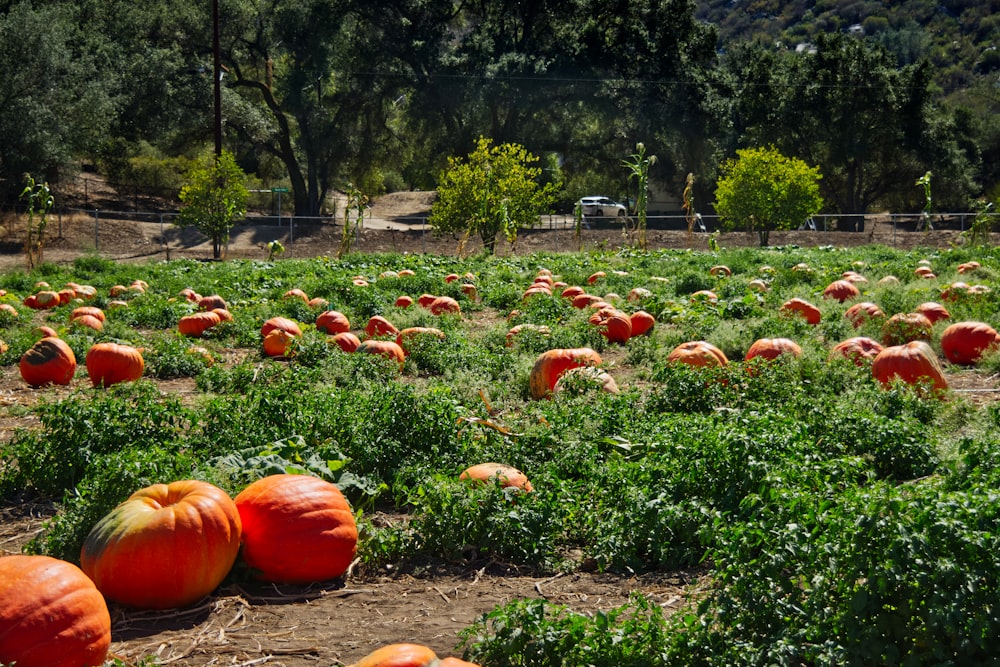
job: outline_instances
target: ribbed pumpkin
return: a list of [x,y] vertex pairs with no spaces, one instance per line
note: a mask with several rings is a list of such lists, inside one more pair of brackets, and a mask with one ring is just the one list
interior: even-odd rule
[[264,322],[260,331],[262,338],[264,338],[275,329],[279,329],[285,331],[294,337],[298,337],[302,336],[302,332],[297,322],[284,317],[272,317]]
[[459,476],[459,480],[471,480],[482,483],[493,482],[497,483],[504,488],[517,488],[527,492],[533,491],[533,487],[526,475],[514,467],[498,463],[488,462],[467,467]]
[[428,307],[432,314],[437,315],[451,314],[460,315],[461,311],[460,305],[454,298],[446,296],[439,296],[431,302]]
[[354,334],[350,332],[341,332],[329,338],[328,342],[337,345],[343,352],[352,353],[356,352],[362,341]]
[[77,366],[75,355],[67,343],[57,337],[46,337],[38,341],[22,355],[19,365],[20,375],[30,386],[42,386],[50,384],[68,385],[74,376]]
[[946,390],[948,386],[936,354],[926,342],[917,340],[901,345],[887,347],[875,357],[872,363],[872,376],[886,387],[897,379],[911,385],[929,381],[935,390]]
[[844,340],[833,347],[827,361],[840,357],[848,358],[856,365],[860,366],[874,359],[874,357],[884,349],[882,345],[876,341],[866,337],[855,337]]
[[178,323],[178,332],[184,336],[193,337],[200,337],[209,329],[220,324],[221,319],[218,313],[214,311],[202,311],[181,317]]
[[942,304],[935,302],[923,302],[915,308],[915,312],[922,314],[933,324],[939,321],[950,319],[950,313]]
[[667,362],[683,363],[688,365],[702,367],[715,367],[724,366],[729,363],[726,355],[717,347],[707,341],[689,341],[676,346],[667,357]]
[[750,347],[745,355],[744,360],[747,361],[759,357],[770,360],[773,360],[782,355],[788,354],[796,357],[800,357],[802,353],[801,347],[796,343],[788,338],[765,338],[756,340]]
[[293,335],[284,329],[272,329],[264,338],[262,342],[262,348],[265,355],[272,358],[283,358],[289,355],[289,349],[291,344],[297,337]]
[[451,657],[439,659],[431,648],[422,645],[401,643],[383,646],[347,667],[479,667],[478,665],[456,658]]
[[347,316],[341,312],[334,310],[329,310],[321,313],[317,316],[315,323],[317,329],[330,335],[350,331],[351,327],[350,322]]
[[144,369],[144,360],[140,351],[136,348],[126,345],[111,342],[95,343],[87,352],[85,362],[89,378],[94,386],[108,386],[121,382],[138,380],[142,376]]
[[1000,336],[996,330],[988,324],[972,321],[965,321],[950,325],[942,332],[940,343],[945,358],[952,363],[961,364],[976,364],[985,352],[1000,348]]
[[146,609],[163,609],[187,606],[212,592],[225,578],[235,561],[239,550],[241,535],[240,515],[232,499],[222,490],[206,482],[195,480],[186,480],[165,484],[156,484],[137,491],[98,522],[86,538],[81,553],[81,567],[107,598],[128,606]]
[[599,316],[596,325],[599,329],[601,334],[610,342],[624,344],[631,338],[632,334],[631,318],[628,314],[620,310],[608,307],[597,312]]
[[347,500],[336,486],[324,480],[306,475],[277,474],[269,476],[252,483],[236,496],[235,501],[243,526],[242,558],[258,578],[269,582],[302,584],[327,580],[343,575],[356,555],[358,535],[354,515]]
[[821,320],[821,312],[816,306],[805,300],[797,297],[785,302],[781,307],[780,312],[803,317],[809,325],[818,325]]
[[228,306],[225,300],[220,295],[207,295],[197,300],[199,310],[206,311],[213,310],[219,308],[228,310]]
[[867,321],[871,319],[878,319],[886,317],[884,313],[877,304],[870,302],[859,302],[849,307],[845,312],[845,316],[852,324],[853,328],[859,328]]
[[356,350],[357,353],[362,353],[379,355],[397,363],[401,370],[405,362],[405,353],[402,347],[393,341],[371,339],[367,339],[360,344]]
[[853,282],[845,279],[833,281],[823,290],[823,298],[834,299],[842,303],[847,300],[860,296],[860,292]]
[[631,333],[633,337],[644,335],[650,332],[655,325],[656,321],[653,315],[643,310],[639,310],[630,315],[631,329]]
[[68,562],[42,555],[11,555],[0,557],[0,664],[16,663],[17,667],[97,667],[106,661],[111,640],[111,620],[105,600],[93,583],[79,568]]
[[365,332],[369,337],[388,336],[396,336],[399,332],[398,328],[384,317],[376,315],[371,317],[366,324],[365,328]]
[[881,342],[887,346],[898,346],[916,340],[930,341],[933,326],[930,320],[924,315],[920,313],[897,313],[889,318],[883,325],[881,332]]
[[101,321],[102,323],[106,321],[106,316],[104,312],[101,308],[93,306],[81,306],[71,310],[70,320],[72,320],[85,315],[91,316]]
[[603,361],[599,354],[591,348],[561,348],[546,351],[538,356],[529,375],[529,391],[532,398],[538,400],[548,396],[554,389],[556,383],[564,372],[571,368],[583,366],[599,366]]

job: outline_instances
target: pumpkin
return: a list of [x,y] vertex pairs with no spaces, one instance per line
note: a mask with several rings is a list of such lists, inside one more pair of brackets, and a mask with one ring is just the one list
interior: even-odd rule
[[952,324],[945,329],[941,335],[940,343],[943,354],[948,361],[958,364],[974,364],[978,362],[983,354],[1000,346],[1000,334],[991,326],[981,322],[965,321]]
[[368,287],[369,283],[366,278],[360,277],[355,277],[352,281],[352,285],[359,287]]
[[41,309],[47,309],[56,307],[61,305],[60,297],[57,292],[49,290],[41,290],[34,295],[35,297],[36,308]]
[[924,302],[916,307],[914,311],[922,314],[929,319],[932,324],[942,320],[950,319],[950,314],[944,306],[936,302]]
[[762,293],[769,291],[769,287],[765,281],[760,279],[753,279],[747,285],[749,289]]
[[651,314],[643,310],[639,310],[630,315],[631,333],[633,337],[644,335],[650,332],[656,323],[655,317]]
[[938,359],[931,347],[925,341],[917,340],[900,345],[887,347],[872,360],[872,376],[884,386],[890,386],[896,379],[912,385],[924,382],[930,382],[935,390],[945,390],[948,386]]
[[405,352],[398,344],[392,341],[372,339],[367,339],[358,346],[356,352],[362,353],[379,355],[396,362],[401,370],[405,362]]
[[445,276],[444,281],[446,283],[451,283],[459,280],[460,276],[455,273],[450,273]]
[[964,295],[968,294],[970,287],[967,283],[961,281],[957,281],[945,286],[941,291],[940,296],[941,300],[950,301],[956,301]]
[[15,307],[8,303],[2,303],[0,306],[0,311],[7,313],[10,316],[15,318],[19,317],[19,313]]
[[866,337],[855,337],[844,340],[833,347],[827,361],[840,357],[848,358],[856,365],[860,366],[867,362],[870,362],[879,353],[884,349],[882,345],[876,341]]
[[425,293],[420,295],[417,299],[418,305],[425,308],[429,308],[430,305],[438,296]]
[[208,310],[214,310],[218,308],[228,310],[228,306],[224,299],[218,295],[210,295],[202,297],[197,301],[199,310],[207,311]]
[[70,316],[70,320],[72,320],[82,316],[87,315],[94,317],[103,323],[107,320],[105,314],[101,308],[93,306],[81,306],[72,310]]
[[138,380],[142,376],[144,369],[144,361],[140,350],[130,346],[111,342],[95,343],[88,351],[85,358],[85,363],[90,380],[95,387],[100,386],[106,387],[121,382]]
[[601,297],[595,295],[585,294],[580,294],[573,297],[571,303],[574,308],[581,309],[587,308],[598,302],[603,301]]
[[178,323],[178,332],[182,335],[192,337],[200,337],[207,330],[221,323],[221,317],[214,311],[204,311],[191,314],[181,317]]
[[876,284],[884,286],[891,285],[896,285],[900,283],[899,279],[892,275],[887,275],[880,279]]
[[24,298],[22,302],[24,306],[33,309],[39,309],[36,295],[32,294]]
[[532,399],[538,400],[547,396],[553,391],[556,383],[561,375],[571,368],[582,366],[598,366],[604,362],[598,353],[592,349],[585,348],[558,348],[544,352],[537,357],[529,376],[529,391]]
[[809,325],[818,325],[821,320],[821,312],[816,306],[805,300],[797,297],[785,302],[780,308],[780,312],[803,317]]
[[531,298],[535,296],[552,296],[552,291],[546,284],[537,283],[525,290],[522,294],[522,302],[526,302]]
[[398,328],[385,318],[377,315],[371,317],[366,324],[365,328],[365,332],[369,337],[386,336],[396,336],[399,332]]
[[291,342],[298,338],[284,329],[272,329],[264,338],[262,342],[262,348],[265,355],[272,358],[284,358],[289,356]]
[[624,344],[631,338],[632,334],[631,317],[622,311],[612,308],[608,308],[600,311],[600,319],[597,324],[601,334],[610,342]]
[[432,314],[437,315],[451,314],[460,315],[461,311],[460,305],[454,298],[446,296],[440,296],[435,299],[428,307]]
[[969,261],[958,265],[957,271],[962,274],[968,272],[974,271],[982,267],[978,261]]
[[155,484],[137,491],[100,520],[88,534],[81,552],[81,567],[106,598],[127,606],[146,609],[167,609],[187,606],[209,594],[223,581],[236,560],[241,541],[241,520],[236,505],[226,492],[206,482],[195,480],[184,480],[165,484]]
[[221,322],[230,322],[234,320],[233,316],[229,310],[222,308],[216,308],[211,311],[219,316]]
[[286,291],[283,295],[283,299],[299,299],[304,302],[308,303],[309,299],[308,295],[300,288],[294,288]]
[[506,334],[505,339],[505,345],[509,347],[513,346],[516,337],[523,332],[530,331],[541,337],[547,337],[551,335],[551,331],[549,327],[545,325],[539,325],[528,323],[523,323],[510,328]]
[[607,276],[604,271],[597,271],[589,276],[586,283],[593,285],[601,279]]
[[83,315],[70,320],[73,326],[89,328],[97,332],[103,331],[103,325],[102,321],[90,315]]
[[338,333],[350,331],[351,327],[350,322],[346,315],[336,310],[329,310],[319,314],[316,319],[315,324],[317,329],[333,336]]
[[196,303],[200,301],[202,297],[196,292],[191,288],[183,288],[177,295],[184,297],[187,301]]
[[265,477],[247,486],[234,500],[243,528],[242,558],[257,578],[274,583],[304,584],[336,578],[344,574],[355,557],[358,537],[355,519],[348,501],[336,486],[324,480],[307,475],[277,474]]
[[714,304],[718,302],[718,296],[712,290],[699,290],[691,294],[690,299],[693,302],[701,302]]
[[58,338],[58,332],[52,328],[48,326],[43,325],[36,328],[32,332],[36,337],[40,338],[51,337]]
[[111,300],[107,302],[107,309],[111,310],[128,307],[128,302],[123,300]]
[[460,289],[465,296],[470,300],[474,302],[478,300],[478,292],[477,288],[474,284],[470,283],[463,283],[460,287]]
[[57,337],[46,337],[38,341],[22,355],[19,365],[20,375],[30,386],[42,386],[50,384],[68,385],[74,376],[77,366],[75,355],[67,343]]
[[411,307],[414,303],[414,299],[407,295],[400,295],[396,300],[394,305],[399,308],[407,308]]
[[361,340],[354,334],[350,332],[341,332],[329,338],[329,342],[340,347],[341,350],[347,353],[352,353],[356,351],[361,344]]
[[746,352],[744,359],[746,361],[759,357],[769,360],[773,360],[783,355],[787,354],[796,357],[800,357],[802,353],[801,347],[796,343],[788,338],[765,338],[756,340]]
[[124,285],[120,284],[114,284],[109,290],[109,295],[113,297],[119,297],[124,295],[128,292],[128,288]]
[[574,285],[575,286],[568,286],[562,290],[560,294],[562,298],[566,298],[567,300],[571,300],[577,296],[585,294],[585,291],[582,287]]
[[310,308],[315,309],[326,310],[329,306],[329,302],[327,299],[320,297],[315,297],[308,300],[307,304]]
[[475,664],[451,657],[439,659],[432,649],[423,645],[400,643],[383,646],[347,667],[480,667]]
[[595,388],[610,394],[619,394],[619,389],[615,380],[606,370],[592,366],[582,366],[569,369],[563,373],[557,381],[553,389],[553,393],[558,393],[566,391],[574,393],[581,393],[591,388]]
[[646,288],[636,287],[630,290],[626,297],[627,301],[634,303],[639,302],[652,297],[652,292]]
[[65,305],[70,303],[77,296],[75,291],[67,288],[57,291],[60,298],[60,305]]
[[711,267],[709,271],[712,276],[719,277],[727,277],[732,275],[732,271],[728,266],[722,265],[718,265]]
[[702,367],[713,367],[724,366],[729,363],[726,355],[718,348],[712,344],[705,341],[689,341],[676,346],[667,357],[667,362],[683,363],[688,365]]
[[414,340],[421,338],[432,338],[442,340],[446,338],[445,333],[439,329],[431,327],[418,327],[406,327],[398,333],[396,339],[396,343],[404,350],[404,354],[408,355]]
[[262,338],[266,338],[268,334],[277,329],[282,330],[294,337],[298,337],[302,336],[302,332],[297,322],[284,317],[272,317],[264,322],[260,331]]
[[0,664],[15,664],[19,667],[95,667],[103,665],[108,655],[111,639],[111,620],[105,600],[93,583],[78,567],[68,562],[41,555],[8,555],[0,558]]
[[823,294],[823,298],[835,299],[842,303],[847,300],[854,298],[860,295],[859,290],[851,280],[835,280],[824,289]]
[[881,342],[887,346],[897,346],[915,340],[930,340],[932,332],[932,323],[926,316],[920,313],[897,313],[889,318],[883,325],[881,332]]
[[496,482],[503,488],[516,488],[526,492],[533,492],[533,486],[525,475],[519,470],[510,466],[498,463],[489,462],[471,466],[465,469],[459,476],[459,480],[471,480],[482,483]]
[[414,270],[408,269],[403,269],[398,271],[398,275],[401,276],[412,276],[416,275]]
[[860,328],[868,319],[884,318],[885,314],[876,303],[868,302],[859,302],[849,307],[845,312],[845,316],[852,324],[854,328]]

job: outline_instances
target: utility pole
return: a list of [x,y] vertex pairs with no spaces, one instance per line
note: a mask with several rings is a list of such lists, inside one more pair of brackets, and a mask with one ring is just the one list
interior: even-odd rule
[[219,0],[212,0],[213,28],[213,66],[214,88],[214,126],[215,154],[217,158],[222,155],[222,136],[221,83],[222,72],[221,65],[220,31]]

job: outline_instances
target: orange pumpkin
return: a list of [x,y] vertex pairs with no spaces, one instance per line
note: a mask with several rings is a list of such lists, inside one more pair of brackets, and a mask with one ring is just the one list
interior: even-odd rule
[[102,321],[90,315],[83,315],[70,320],[73,326],[89,328],[97,332],[103,331],[103,325]]
[[199,310],[207,311],[208,310],[214,310],[218,308],[228,310],[228,306],[224,299],[218,295],[210,295],[202,297],[197,301]]
[[718,302],[718,298],[717,294],[710,290],[699,290],[691,294],[690,299],[693,302],[709,303],[714,304]]
[[61,304],[60,296],[57,292],[49,290],[43,290],[38,292],[34,295],[35,297],[36,308],[43,309],[55,308]]
[[148,609],[163,609],[187,606],[212,592],[223,580],[235,562],[240,547],[241,533],[240,515],[232,499],[222,490],[206,482],[195,480],[186,480],[165,484],[156,484],[137,491],[98,522],[86,538],[81,553],[81,567],[105,597],[127,606]]
[[396,300],[394,306],[401,308],[408,308],[412,306],[414,302],[413,298],[407,295],[400,295]]
[[430,303],[428,307],[432,314],[437,315],[451,314],[460,315],[461,311],[460,305],[454,298],[446,296],[440,296]]
[[59,336],[57,331],[48,326],[43,326],[38,327],[34,329],[32,333],[39,338],[51,337],[58,338]]
[[897,313],[889,318],[883,325],[881,332],[882,343],[887,346],[895,346],[916,340],[930,341],[932,331],[932,323],[926,316],[920,313]]
[[91,316],[101,321],[102,323],[106,321],[106,317],[105,314],[101,308],[93,306],[80,306],[71,311],[70,320],[72,320],[85,315]]
[[925,341],[917,340],[900,345],[887,347],[875,357],[872,363],[872,376],[884,386],[889,386],[897,379],[911,385],[929,381],[935,390],[945,390],[948,386],[938,359],[931,347]]
[[444,279],[444,283],[451,283],[459,280],[460,276],[455,273],[451,273],[446,275]]
[[234,320],[233,316],[229,310],[222,308],[216,308],[211,311],[219,316],[221,322],[230,322]]
[[22,355],[19,365],[20,375],[30,386],[42,386],[50,384],[68,385],[74,376],[77,366],[76,358],[71,348],[61,339],[54,337],[46,337],[38,341]]
[[639,310],[630,315],[631,333],[633,337],[644,335],[650,332],[656,323],[655,317],[651,314],[643,310]]
[[601,334],[610,342],[624,344],[631,338],[632,332],[631,320],[630,316],[622,311],[612,308],[607,308],[599,311],[599,320],[596,324],[599,329]]
[[950,319],[950,314],[944,306],[936,302],[923,302],[915,308],[915,312],[923,314],[933,324],[939,321]]
[[121,382],[138,380],[142,376],[144,369],[144,361],[140,350],[130,346],[111,342],[95,343],[87,352],[85,362],[89,378],[94,386],[108,386]]
[[800,357],[802,353],[801,347],[796,343],[788,338],[770,338],[758,339],[751,345],[746,354],[744,360],[747,361],[759,357],[770,360],[774,360],[780,356],[787,354],[796,357]]
[[292,320],[284,317],[272,317],[264,322],[260,331],[262,338],[266,338],[268,334],[277,329],[283,330],[294,337],[299,337],[303,335],[298,323]]
[[584,293],[577,295],[572,298],[571,303],[574,308],[581,309],[587,308],[598,302],[602,301],[601,297]]
[[356,351],[359,353],[363,353],[380,355],[397,363],[401,370],[405,362],[405,352],[398,344],[392,341],[372,339],[368,339],[360,343]]
[[852,361],[859,366],[869,362],[883,350],[883,346],[876,341],[866,337],[855,337],[844,340],[833,347],[827,361],[840,357],[844,357]]
[[545,351],[537,357],[529,376],[529,391],[532,398],[538,400],[547,396],[552,392],[560,376],[569,369],[582,366],[598,366],[604,362],[598,353],[590,348],[561,348]]
[[272,358],[276,358],[280,359],[289,356],[291,342],[298,338],[284,329],[272,329],[264,338],[262,342],[262,348],[265,355]]
[[425,308],[429,308],[430,305],[438,296],[425,293],[420,295],[417,299],[418,305]]
[[816,306],[805,300],[800,298],[793,298],[781,305],[780,312],[800,316],[804,318],[808,324],[813,325],[819,324],[821,320],[821,312]]
[[410,347],[415,339],[427,337],[442,340],[446,338],[445,333],[439,329],[431,327],[410,327],[402,329],[397,335],[396,342],[404,351],[404,354],[409,355]]
[[348,667],[441,667],[440,662],[433,650],[423,645],[401,643],[386,645],[374,651]]
[[607,276],[604,271],[597,271],[590,275],[587,280],[587,283],[593,285],[601,279]]
[[712,276],[719,277],[727,277],[732,275],[732,272],[730,268],[724,265],[718,265],[711,267],[709,271]]
[[847,300],[854,298],[860,295],[859,290],[851,280],[837,280],[829,284],[823,291],[823,297],[837,300],[842,303]]
[[569,390],[585,390],[591,388],[596,388],[604,392],[612,394],[619,394],[619,389],[613,377],[606,370],[593,366],[582,366],[566,370],[557,381],[553,389],[553,393],[558,393]]
[[278,474],[269,476],[252,483],[236,496],[235,501],[243,527],[242,557],[257,578],[276,583],[306,584],[339,577],[346,572],[356,553],[358,534],[354,515],[347,500],[336,486],[324,480],[306,475]]
[[214,311],[204,311],[191,314],[181,317],[178,323],[178,332],[182,335],[192,337],[200,337],[207,330],[221,323],[221,319],[218,313]]
[[465,469],[459,476],[459,480],[472,480],[482,483],[495,482],[504,488],[516,488],[526,492],[533,492],[533,486],[525,475],[519,470],[510,466],[498,463],[489,462],[471,466]]
[[317,329],[333,336],[338,333],[350,331],[351,327],[350,322],[346,315],[336,310],[329,310],[319,314],[316,319],[315,324]]
[[365,332],[369,337],[388,336],[396,336],[399,332],[398,328],[384,317],[376,315],[371,317],[366,324],[365,328]]
[[283,294],[283,299],[299,299],[304,302],[308,303],[309,299],[308,295],[300,288],[294,288],[287,291]]
[[676,346],[667,357],[667,362],[683,363],[688,365],[702,367],[715,367],[724,366],[729,363],[726,355],[718,348],[712,344],[705,341],[689,341]]
[[354,334],[350,332],[343,332],[336,334],[328,339],[330,343],[335,344],[343,351],[349,353],[355,352],[361,344],[360,339]]
[[646,288],[640,287],[635,287],[630,290],[626,297],[627,300],[634,303],[642,301],[652,296],[652,292]]
[[969,365],[977,363],[985,352],[1000,348],[1000,334],[991,326],[982,322],[966,321],[952,324],[942,332],[940,343],[942,351],[946,359],[952,363]]
[[329,306],[329,302],[327,299],[320,297],[315,297],[308,300],[307,304],[310,308],[315,309],[327,309]]
[[10,555],[0,557],[0,664],[15,664],[19,667],[95,667],[103,665],[108,655],[111,639],[111,620],[105,600],[93,583],[78,567],[68,562],[41,555]]
[[845,316],[852,324],[854,328],[859,328],[869,319],[883,318],[886,316],[877,304],[870,302],[859,302],[849,307],[845,312]]
[[577,296],[585,294],[585,290],[579,286],[568,286],[561,291],[561,297],[566,299],[571,300]]
[[549,327],[544,325],[539,325],[528,323],[523,323],[510,328],[506,334],[505,339],[505,345],[509,347],[513,346],[516,337],[523,332],[528,331],[533,332],[542,337],[547,337],[551,335],[551,331]]

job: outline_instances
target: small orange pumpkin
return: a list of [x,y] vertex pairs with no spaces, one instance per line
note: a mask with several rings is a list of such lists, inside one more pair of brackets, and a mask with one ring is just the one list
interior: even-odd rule
[[528,323],[523,323],[512,327],[506,332],[505,341],[505,346],[509,347],[513,346],[516,337],[523,332],[530,331],[542,337],[547,337],[551,335],[551,329],[547,326]]
[[264,322],[260,331],[262,338],[266,338],[268,334],[277,329],[282,330],[294,337],[298,337],[302,336],[302,332],[297,322],[284,317],[272,317]]
[[90,315],[81,315],[71,320],[71,324],[78,327],[84,327],[89,328],[97,332],[103,331],[103,322],[95,317]]
[[106,322],[106,318],[105,314],[101,308],[93,306],[80,306],[71,311],[70,318],[72,320],[82,316],[87,315],[94,317],[102,322]]
[[747,351],[744,360],[747,361],[759,357],[770,360],[777,359],[779,356],[788,354],[794,357],[800,357],[802,353],[801,347],[796,343],[788,338],[769,338],[759,339],[754,342]]
[[808,324],[813,325],[819,324],[821,320],[821,311],[816,306],[805,300],[797,297],[785,302],[780,308],[780,312],[800,316],[804,318]]
[[361,343],[361,340],[354,334],[350,332],[342,332],[336,334],[328,339],[329,343],[336,344],[343,351],[347,353],[353,353],[357,350]]
[[884,313],[877,304],[870,302],[861,302],[851,305],[845,312],[845,316],[852,324],[854,328],[860,328],[867,320],[886,317]]
[[607,308],[599,311],[599,320],[597,324],[601,334],[610,342],[624,344],[631,338],[632,334],[631,317],[622,311],[612,308]]
[[221,323],[221,317],[214,311],[202,311],[181,317],[178,323],[178,332],[182,335],[192,337],[200,337],[209,329]]
[[399,332],[398,328],[384,317],[377,315],[371,317],[366,324],[365,328],[365,332],[369,337],[388,336],[396,336]]
[[197,301],[199,310],[207,311],[210,310],[214,310],[218,308],[228,310],[228,305],[222,297],[218,295],[210,295],[202,297]]
[[950,319],[950,314],[946,308],[941,304],[936,302],[925,302],[920,304],[915,308],[915,312],[923,314],[933,324],[939,321]]
[[823,297],[837,300],[842,303],[847,300],[860,296],[860,292],[853,282],[845,279],[833,281],[823,290]]
[[334,310],[329,310],[319,314],[316,319],[315,324],[317,329],[333,336],[338,333],[350,331],[351,327],[350,322],[346,315],[341,312]]
[[398,344],[393,341],[371,339],[367,339],[358,346],[356,352],[363,353],[380,355],[397,363],[401,370],[405,362],[405,352]]
[[716,367],[728,365],[728,359],[722,351],[711,343],[704,341],[689,341],[676,346],[667,357],[667,362],[683,363],[688,365],[702,367]]
[[630,315],[631,333],[633,337],[644,335],[650,332],[655,325],[656,321],[653,315],[643,310],[639,310]]
[[308,295],[300,288],[294,288],[286,291],[283,295],[283,299],[299,299],[304,302],[308,303],[309,299]]
[[856,365],[860,366],[874,359],[884,348],[878,342],[866,337],[855,337],[844,340],[833,347],[827,361],[840,357],[848,358]]
[[437,315],[451,314],[460,315],[461,311],[460,305],[454,298],[446,296],[440,296],[435,299],[428,307],[432,314]]
[[526,475],[516,468],[504,464],[489,462],[474,465],[467,468],[459,475],[459,480],[471,480],[482,483],[495,482],[504,488],[516,488],[526,492],[533,492],[533,487]]
[[396,307],[403,308],[407,308],[411,307],[414,303],[414,299],[407,295],[400,295],[396,300],[394,304]]

